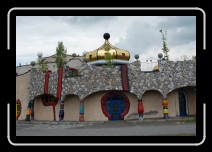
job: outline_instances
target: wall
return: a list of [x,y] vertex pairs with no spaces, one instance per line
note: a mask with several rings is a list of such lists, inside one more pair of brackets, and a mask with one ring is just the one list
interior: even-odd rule
[[194,92],[194,88],[193,87],[189,87],[187,88],[183,88],[183,90],[185,93],[187,97],[187,101],[188,111],[188,115],[195,115],[196,113],[196,93]]
[[[151,72],[145,72],[141,71],[141,65],[140,61],[136,61],[128,65],[128,71],[129,89],[133,94],[140,95],[149,90],[157,90],[162,93],[163,97],[166,97],[168,93],[177,88],[188,86],[196,86],[196,61],[180,61],[176,62],[170,61],[159,61],[159,71]],[[91,94],[95,92],[106,90],[113,90],[117,89],[119,90],[123,90],[122,84],[121,71],[121,66],[114,66],[110,67],[102,66],[90,66],[84,64],[80,71],[80,76],[78,77],[63,78],[63,82],[62,85],[63,89],[62,94],[62,98],[69,94],[73,94],[77,95],[82,99]],[[45,74],[41,74],[34,72],[32,76],[31,82],[33,83],[30,87],[30,97],[32,98],[43,93],[43,85],[45,78]],[[52,94],[56,96],[57,84],[56,86],[57,78],[57,72],[51,74],[49,82],[49,89]],[[67,74],[67,72],[64,68],[63,76]]]
[[130,108],[128,114],[126,114],[124,119],[128,119],[128,118],[131,114],[138,113],[138,100],[137,96],[131,93],[127,92],[122,92],[128,97],[130,104]]
[[[131,106],[130,110],[126,117],[130,116],[130,114],[137,113],[137,102],[133,102],[136,100],[136,96],[143,95],[143,99],[144,109],[146,113],[144,117],[162,117],[162,98],[168,98],[169,103],[168,107],[170,116],[174,117],[179,115],[179,105],[178,96],[177,92],[173,92],[178,88],[182,88],[190,86],[196,86],[196,60],[192,61],[181,61],[177,62],[169,61],[159,61],[159,71],[149,72],[145,72],[141,71],[141,65],[140,61],[136,61],[128,65],[128,72],[129,88],[130,92],[127,96],[132,99],[130,101]],[[107,120],[107,117],[104,116],[101,110],[101,104],[100,102],[103,95],[100,91],[115,90],[123,90],[121,72],[121,66],[119,65],[110,67],[102,66],[91,66],[83,64],[82,70],[79,77],[75,77],[63,78],[62,87],[62,101],[66,95],[72,94],[76,95],[81,99],[85,99],[85,120],[91,121],[95,119],[96,120]],[[30,87],[30,100],[37,96],[43,94],[45,78],[45,74],[39,74],[32,70],[33,74],[31,76]],[[57,92],[57,72],[53,72],[49,78],[49,93],[55,96]],[[191,90],[188,95],[189,114],[196,114],[196,97],[191,94]],[[67,120],[69,119],[78,120],[77,115],[77,111],[78,107],[76,107],[76,111],[72,113],[73,117],[68,118],[65,116]],[[67,107],[78,106],[74,98],[73,102],[67,102]],[[161,93],[157,93],[149,92],[149,90],[156,90]],[[64,68],[63,75],[67,74],[67,72]]]
[[[34,119],[37,120],[46,120],[53,121],[54,119],[53,111],[53,107],[51,106],[44,106],[41,100],[42,99],[36,99],[34,102]],[[59,119],[59,110],[60,106],[59,103],[58,103],[55,108],[55,113],[57,122]]]
[[148,91],[143,94],[142,99],[144,110],[144,118],[158,118],[158,117],[162,118],[163,116],[163,112],[162,99],[162,95],[157,91]]
[[165,98],[169,92],[178,88],[189,86],[196,86],[196,62],[197,61],[194,60],[190,61],[179,61],[175,62],[171,61],[159,61],[159,71],[151,72],[145,72],[141,71],[140,66],[141,68],[141,64],[138,60],[128,65],[128,74],[130,87],[130,91],[138,95],[145,92],[149,90],[157,90],[162,93],[163,97]]
[[108,92],[104,91],[106,92],[100,92],[94,93],[85,98],[84,103],[84,120],[87,121],[106,121],[109,119],[103,114],[101,106],[101,101],[102,97]]
[[64,103],[64,121],[79,121],[79,106],[80,104],[79,97],[74,95],[70,95],[66,97]]
[[179,108],[179,101],[178,90],[178,89],[171,92],[167,95],[168,105],[169,117],[175,117],[180,115]]
[[18,98],[19,100],[20,98],[22,108],[21,110],[21,114],[18,119],[21,120],[25,120],[26,116],[26,112],[29,100],[28,98],[29,92],[28,87],[29,89],[30,77],[30,72],[27,73],[23,75],[19,76],[16,77],[16,102]]
[[[169,104],[168,103],[169,116],[172,117],[180,116],[179,102],[179,98],[178,93],[180,90],[181,89],[178,89],[174,90],[167,95],[167,99]],[[196,115],[196,93],[194,91],[195,87],[185,87],[181,88],[185,94],[186,95],[187,103],[187,115]]]
[[[110,91],[102,91],[104,92],[100,92],[94,93],[85,98],[84,107],[84,117],[85,121],[107,121],[108,119],[104,114],[102,111],[101,102],[102,97]],[[122,93],[124,93],[128,98],[130,102],[130,107],[129,111],[127,115],[125,115],[125,119],[131,114],[137,112],[137,103],[138,105],[137,97],[134,95],[128,92],[123,91]]]

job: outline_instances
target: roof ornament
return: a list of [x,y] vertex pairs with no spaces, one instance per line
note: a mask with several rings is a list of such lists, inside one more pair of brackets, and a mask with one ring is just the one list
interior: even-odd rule
[[105,40],[108,40],[110,38],[110,34],[109,33],[105,33],[103,36]]

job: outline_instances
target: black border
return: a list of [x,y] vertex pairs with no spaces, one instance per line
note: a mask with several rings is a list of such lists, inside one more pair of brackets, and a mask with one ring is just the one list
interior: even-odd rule
[[[50,136],[46,137],[34,136],[16,136],[16,122],[15,117],[11,117],[15,114],[15,101],[10,100],[11,118],[10,123],[10,138],[13,143],[74,143],[198,143],[202,141],[203,137],[203,101],[204,97],[203,96],[203,92],[198,88],[205,88],[201,83],[197,83],[197,101],[196,105],[197,109],[197,123],[196,121],[197,127],[197,137],[191,137],[187,136],[183,137],[175,136],[177,137],[170,136],[164,137],[166,136],[137,136],[139,137],[134,136],[112,137],[103,137],[99,136],[95,137],[89,136],[62,136],[56,137]],[[15,53],[16,47],[16,16],[98,16],[115,16],[175,16],[196,16],[196,42],[197,48],[196,46],[197,54],[197,82],[199,82],[199,75],[203,72],[203,68],[200,68],[199,64],[204,56],[201,52],[203,49],[203,14],[198,10],[107,10],[103,10],[62,10],[58,11],[52,10],[15,10],[11,12],[10,17],[10,51]]]

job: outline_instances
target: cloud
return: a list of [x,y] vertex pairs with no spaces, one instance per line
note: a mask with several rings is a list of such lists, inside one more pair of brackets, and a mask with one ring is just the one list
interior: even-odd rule
[[160,22],[157,27],[160,29],[163,29],[167,31],[168,33],[169,34],[167,36],[169,44],[174,46],[179,45],[186,44],[192,41],[193,42],[197,41],[196,40],[196,17],[192,16],[176,16],[174,17],[166,17],[164,21]]
[[167,16],[52,16],[18,16],[16,19],[16,65],[20,63],[25,64],[37,59],[37,52],[43,52],[44,56],[48,56],[55,54],[58,41],[62,41],[67,49],[68,54],[76,53],[80,55],[85,51],[91,51],[99,47],[104,43],[103,34],[106,32],[110,33],[111,37],[109,40],[112,45],[130,51],[131,55],[131,60],[132,62],[136,53],[147,59],[153,58],[157,59],[157,54],[162,51],[162,43],[160,29],[167,30],[168,46],[170,49],[170,58],[174,59],[178,58],[176,56],[196,54],[196,18],[191,16],[184,17],[180,16],[173,17]]
[[98,24],[102,22],[107,23],[108,20],[110,22],[118,18],[118,16],[53,16],[52,18],[60,21],[65,22],[72,25],[85,26],[93,26],[94,24]]

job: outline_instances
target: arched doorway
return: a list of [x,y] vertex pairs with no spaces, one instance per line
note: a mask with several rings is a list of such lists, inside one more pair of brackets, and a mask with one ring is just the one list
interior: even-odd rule
[[186,116],[187,114],[187,102],[185,93],[183,91],[179,91],[179,102],[180,116]]
[[56,121],[56,106],[58,106],[58,100],[59,102],[58,98],[53,96],[54,95],[46,94],[42,94],[44,95],[37,96],[34,100],[33,108],[31,109],[35,112],[33,112],[34,118],[36,120],[52,120]]
[[124,116],[128,113],[130,105],[129,100],[126,95],[120,92],[110,92],[103,96],[103,97],[101,101],[101,104],[103,112],[108,119],[113,121],[116,120],[124,120]]

